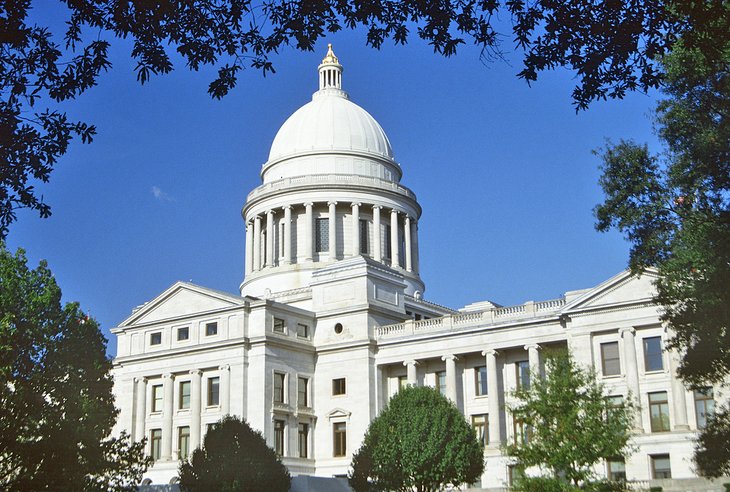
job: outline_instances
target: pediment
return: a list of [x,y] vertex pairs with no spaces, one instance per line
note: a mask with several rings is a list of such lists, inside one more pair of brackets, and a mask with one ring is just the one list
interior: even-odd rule
[[351,412],[349,412],[341,408],[335,408],[326,414],[327,419],[349,419]]
[[185,282],[177,282],[157,297],[146,303],[119,325],[123,327],[169,319],[228,308],[244,304],[245,300],[240,297],[211,289],[206,288]]
[[644,302],[651,300],[654,296],[656,291],[653,283],[657,277],[657,272],[652,269],[647,269],[639,275],[634,275],[628,269],[622,272],[594,288],[587,291],[569,303],[564,307],[563,312],[567,313],[581,310],[615,306],[626,304],[634,304],[639,301]]

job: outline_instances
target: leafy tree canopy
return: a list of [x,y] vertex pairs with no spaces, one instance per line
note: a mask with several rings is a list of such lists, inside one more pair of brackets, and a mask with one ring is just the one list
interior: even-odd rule
[[[699,49],[683,42],[663,61],[666,73],[665,98],[657,107],[655,121],[656,131],[666,150],[660,154],[652,154],[646,146],[629,141],[608,145],[600,152],[603,162],[602,186],[607,199],[596,208],[598,230],[616,228],[624,233],[631,244],[630,266],[636,271],[650,265],[659,270],[656,301],[663,309],[662,319],[675,332],[671,344],[684,355],[678,372],[686,382],[696,387],[727,381],[730,371],[730,37],[726,36],[716,48],[723,56],[709,57]],[[726,408],[719,409],[700,439],[697,458],[700,471],[711,476],[730,473],[730,453],[710,444],[723,435],[725,442],[730,442],[730,411]]]
[[[579,0],[525,2],[521,0],[448,0],[437,2],[406,0],[364,2],[325,0],[313,2],[230,0],[169,0],[122,2],[115,0],[66,0],[68,19],[62,40],[53,37],[49,27],[32,22],[32,8],[43,4],[38,0],[0,1],[0,228],[0,238],[5,237],[19,207],[31,208],[46,218],[52,211],[34,189],[34,181],[47,181],[59,157],[65,153],[74,135],[89,143],[96,131],[93,125],[68,120],[64,112],[36,108],[39,102],[71,100],[96,84],[99,75],[111,67],[108,54],[111,37],[132,39],[138,81],[144,83],[153,75],[173,71],[172,52],[178,53],[192,71],[208,65],[216,66],[219,74],[209,87],[209,94],[219,99],[236,85],[238,75],[247,66],[266,73],[274,71],[273,56],[288,45],[311,51],[319,39],[341,29],[363,27],[367,32],[367,44],[378,49],[389,39],[404,45],[413,33],[433,46],[434,52],[449,56],[455,54],[459,45],[472,42],[481,48],[484,60],[502,56],[506,38],[523,52],[523,67],[518,76],[531,83],[541,71],[564,66],[576,73],[578,82],[572,93],[576,106],[583,110],[592,100],[623,96],[627,91],[655,88],[662,82],[657,58],[671,50],[678,37],[712,59],[718,56],[717,46],[730,30],[727,1],[686,2],[678,0],[611,1]],[[499,15],[512,18],[512,25],[495,23]]]
[[532,373],[529,388],[524,386],[514,393],[520,402],[510,410],[515,420],[523,424],[524,434],[515,443],[507,446],[507,454],[515,458],[521,471],[531,467],[537,467],[550,473],[547,477],[525,478],[518,481],[516,490],[561,490],[590,489],[597,485],[593,466],[601,460],[624,457],[630,449],[628,445],[634,407],[629,399],[619,406],[611,406],[601,384],[597,382],[594,371],[579,367],[568,353],[559,352],[546,357],[546,378]]
[[268,447],[261,433],[252,429],[246,422],[232,416],[226,416],[206,433],[202,447],[194,450],[189,459],[181,462],[179,472],[181,490],[188,492],[206,492],[210,491],[231,492],[288,492],[291,479],[288,471],[274,451]]
[[44,261],[34,270],[30,270],[22,249],[12,256],[0,242],[0,490],[60,490],[111,491],[132,490],[148,466],[143,454],[143,443],[131,443],[129,437],[108,438],[117,415],[112,395],[111,364],[105,353],[105,341],[96,322],[85,315],[76,304],[61,305],[61,291]]
[[449,485],[457,486],[463,483],[472,483],[478,480],[484,468],[483,452],[474,432],[457,408],[433,387],[411,387],[403,389],[392,398],[384,410],[370,424],[361,447],[353,458],[353,469],[350,475],[350,485],[357,491],[417,491],[421,492],[442,490]]

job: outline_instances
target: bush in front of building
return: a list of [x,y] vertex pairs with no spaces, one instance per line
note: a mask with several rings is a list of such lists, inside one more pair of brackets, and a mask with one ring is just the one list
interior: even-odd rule
[[179,467],[180,487],[183,492],[288,492],[292,480],[288,471],[274,451],[266,443],[261,433],[252,429],[245,421],[233,416],[226,416],[213,426],[206,434],[202,447],[195,449],[188,460],[183,460]]
[[483,452],[474,431],[453,403],[434,388],[408,386],[394,396],[378,417],[371,422],[361,447],[354,456],[349,479],[350,484],[356,492],[379,490],[410,490],[423,491],[440,490],[449,485],[456,487],[464,483],[475,483],[481,476],[484,466]]

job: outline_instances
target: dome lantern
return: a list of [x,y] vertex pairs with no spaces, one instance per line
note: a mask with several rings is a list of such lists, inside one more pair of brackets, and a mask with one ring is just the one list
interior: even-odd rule
[[337,56],[333,52],[331,44],[328,44],[328,51],[318,68],[319,74],[319,90],[330,89],[342,90],[342,75],[343,67],[339,63]]

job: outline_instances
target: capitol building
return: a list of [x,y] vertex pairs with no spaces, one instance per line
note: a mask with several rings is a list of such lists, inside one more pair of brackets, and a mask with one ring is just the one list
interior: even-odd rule
[[156,460],[145,476],[145,484],[175,484],[179,460],[200,445],[207,429],[226,414],[241,416],[262,433],[294,476],[344,477],[369,425],[393,394],[406,384],[434,386],[455,403],[484,444],[485,471],[474,489],[501,490],[510,487],[514,462],[502,453],[503,444],[528,437],[508,411],[514,388],[529,384],[530,369],[540,370],[546,350],[569,347],[578,363],[593,367],[614,403],[632,394],[641,408],[635,418],[635,452],[628,458],[598,464],[597,473],[610,477],[664,484],[697,478],[692,466],[693,440],[712,412],[721,387],[690,391],[675,377],[678,355],[665,349],[669,334],[653,301],[655,272],[649,271],[637,278],[625,270],[597,286],[566,292],[561,298],[504,307],[485,300],[454,310],[427,299],[419,261],[419,220],[423,212],[383,129],[369,113],[351,101],[343,86],[343,68],[331,48],[318,68],[319,90],[279,128],[260,172],[261,184],[248,194],[242,213],[246,234],[244,278],[238,293],[224,292],[180,281],[137,309],[114,329],[118,349],[113,369],[115,400],[120,412],[115,432],[128,431],[137,441],[147,437],[147,453]]

